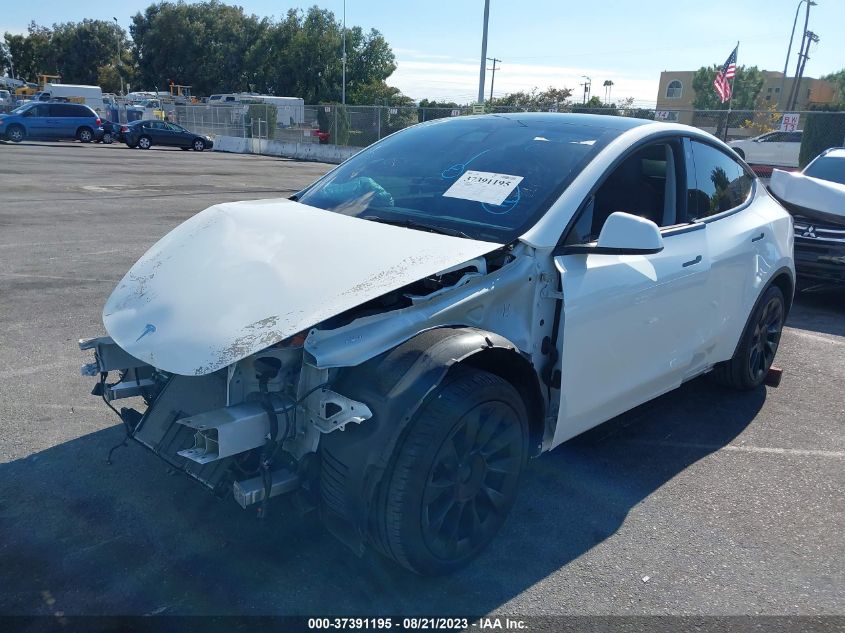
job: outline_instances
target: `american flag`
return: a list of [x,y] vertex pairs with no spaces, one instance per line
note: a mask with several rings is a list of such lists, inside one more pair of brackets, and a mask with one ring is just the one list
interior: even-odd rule
[[730,80],[736,76],[737,46],[728,58],[721,70],[717,75],[714,81],[714,86],[716,91],[719,96],[722,103],[729,101],[732,93]]

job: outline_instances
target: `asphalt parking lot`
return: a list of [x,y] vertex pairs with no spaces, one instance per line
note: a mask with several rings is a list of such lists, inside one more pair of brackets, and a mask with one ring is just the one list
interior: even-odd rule
[[[0,144],[0,614],[476,614],[845,614],[845,396],[845,292],[828,290],[798,296],[775,363],[786,370],[781,387],[737,395],[698,380],[574,439],[531,464],[514,511],[494,544],[470,567],[448,578],[420,579],[369,554],[359,559],[326,533],[314,515],[297,516],[293,507],[274,507],[265,526],[230,500],[219,501],[136,445],[116,451],[112,466],[105,464],[106,451],[123,437],[117,418],[89,392],[94,384],[77,370],[89,358],[78,350],[77,338],[102,334],[101,308],[116,282],[153,242],[189,216],[216,202],[288,196],[331,166],[261,157],[161,149],[131,150],[122,145]],[[349,258],[365,256],[350,248]]]

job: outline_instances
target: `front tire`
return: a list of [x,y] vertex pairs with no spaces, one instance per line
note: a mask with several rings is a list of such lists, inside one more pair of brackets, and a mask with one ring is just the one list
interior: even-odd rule
[[491,542],[513,505],[528,452],[528,426],[525,405],[514,387],[498,376],[473,368],[457,368],[426,400],[411,423],[408,433],[396,451],[392,468],[385,480],[385,490],[376,509],[375,523],[378,527],[377,544],[384,554],[414,572],[425,575],[437,575],[453,571],[467,564]]
[[772,364],[779,345],[786,312],[783,292],[776,286],[770,286],[757,303],[744,331],[738,347],[733,358],[716,366],[711,374],[714,380],[719,384],[739,390],[749,390],[757,388],[763,383]]
[[192,146],[194,151],[200,152],[204,151],[205,147],[205,142],[201,139],[195,139]]
[[101,142],[104,144],[111,144],[114,142],[114,138],[112,134],[108,132],[106,132],[103,136]]
[[20,143],[25,137],[25,131],[23,127],[19,125],[11,125],[7,130],[6,135],[9,140],[16,143]]

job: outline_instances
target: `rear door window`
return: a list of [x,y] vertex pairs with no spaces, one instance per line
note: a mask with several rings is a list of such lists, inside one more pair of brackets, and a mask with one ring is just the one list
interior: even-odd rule
[[730,210],[742,205],[749,199],[753,178],[741,164],[719,149],[697,141],[691,141],[692,165],[687,164],[688,190],[688,214],[690,220],[704,218]]
[[69,104],[55,103],[49,105],[50,117],[58,117],[65,118],[81,116],[76,106]]

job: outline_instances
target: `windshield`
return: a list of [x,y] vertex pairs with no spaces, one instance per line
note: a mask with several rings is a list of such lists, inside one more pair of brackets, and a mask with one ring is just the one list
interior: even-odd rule
[[845,159],[828,157],[820,157],[805,168],[804,175],[841,184],[845,184]]
[[525,116],[520,119],[513,115],[444,119],[404,130],[359,153],[306,191],[299,199],[304,204],[352,216],[410,225],[419,224],[478,239],[503,243],[513,241],[538,221],[563,190],[593,157],[622,130],[580,124],[562,116]]
[[19,115],[23,113],[30,108],[34,104],[28,103],[26,103],[10,111],[10,114],[14,114]]

